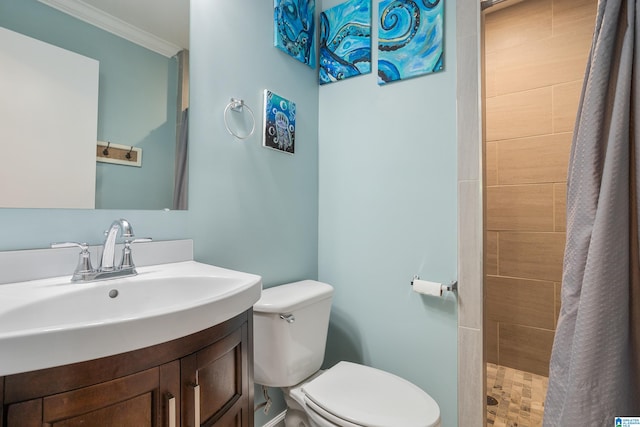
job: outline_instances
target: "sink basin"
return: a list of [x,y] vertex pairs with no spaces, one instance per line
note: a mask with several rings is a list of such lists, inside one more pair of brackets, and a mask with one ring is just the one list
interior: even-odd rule
[[137,276],[87,283],[69,282],[69,276],[0,285],[0,376],[74,363],[129,351],[176,339],[221,323],[249,309],[259,299],[262,285],[260,276],[234,271],[192,261],[139,267]]

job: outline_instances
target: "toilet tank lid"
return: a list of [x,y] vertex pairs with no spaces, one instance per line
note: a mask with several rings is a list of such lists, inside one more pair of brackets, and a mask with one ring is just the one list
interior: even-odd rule
[[306,306],[322,300],[331,298],[333,293],[333,287],[325,283],[312,280],[305,280],[281,285],[263,289],[260,300],[253,305],[254,312],[263,313],[289,313]]

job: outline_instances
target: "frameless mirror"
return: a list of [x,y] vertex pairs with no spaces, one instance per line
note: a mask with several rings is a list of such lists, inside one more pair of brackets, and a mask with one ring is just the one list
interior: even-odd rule
[[[0,69],[0,84],[5,102],[0,104],[0,178],[0,207],[37,208],[155,209],[186,209],[186,155],[188,114],[188,50],[189,0],[0,0],[0,53],[3,65]],[[78,70],[58,67],[58,56],[78,57],[80,63],[88,63],[88,70],[95,68],[95,77],[89,76],[89,86],[76,85],[85,78],[76,76]],[[46,185],[52,185],[63,194],[85,193],[74,188],[76,182],[89,183],[87,193],[80,204],[58,203],[63,196],[51,196]],[[82,150],[69,145],[68,131],[78,125],[88,127],[91,138],[83,138]],[[71,82],[70,92],[50,90],[63,78]],[[66,113],[65,122],[51,114],[43,113],[43,104],[50,104],[54,112]],[[51,57],[30,48],[36,43],[54,50]],[[81,105],[86,101],[96,109],[96,113],[87,112]],[[6,67],[24,56],[17,68]],[[23,79],[36,75],[37,85]],[[36,74],[34,58],[41,62]],[[90,89],[94,78],[96,90]],[[58,181],[65,174],[67,181]],[[59,137],[57,131],[67,131]]]

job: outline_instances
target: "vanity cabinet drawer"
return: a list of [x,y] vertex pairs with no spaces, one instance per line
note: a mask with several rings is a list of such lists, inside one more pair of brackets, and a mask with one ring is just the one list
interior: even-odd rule
[[[57,427],[98,426],[111,427],[134,426],[138,427],[169,426],[168,397],[173,395],[168,390],[178,388],[179,364],[173,363],[102,383],[42,398],[6,405],[7,426],[32,427]],[[173,378],[175,384],[166,384],[166,380]],[[171,369],[176,371],[172,376]]]
[[160,391],[159,368],[154,368],[135,374],[92,386],[43,398],[43,421],[45,425],[60,427],[101,424],[111,426],[119,425],[151,426],[161,422],[158,411],[154,410],[158,405]]

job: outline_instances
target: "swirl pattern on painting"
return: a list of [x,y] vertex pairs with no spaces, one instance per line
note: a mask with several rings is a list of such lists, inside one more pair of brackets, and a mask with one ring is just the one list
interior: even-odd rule
[[315,0],[275,0],[274,8],[275,38],[274,42],[276,46],[298,60],[314,68],[315,64],[316,55],[314,34],[315,34],[314,16],[315,10]]
[[371,72],[371,19],[370,0],[351,0],[347,2],[322,12],[320,19],[320,43],[319,54],[320,58],[319,83],[324,84]]
[[439,0],[383,0],[379,3],[378,80],[379,84],[383,84],[420,75],[443,70],[443,2]]

